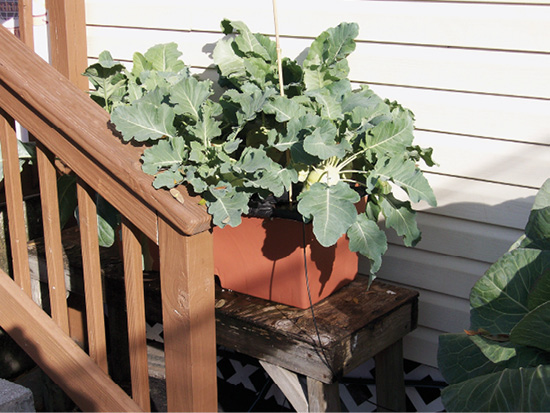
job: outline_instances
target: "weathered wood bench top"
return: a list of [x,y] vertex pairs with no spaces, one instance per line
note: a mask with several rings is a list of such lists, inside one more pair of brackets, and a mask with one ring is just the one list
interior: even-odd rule
[[218,288],[216,294],[217,342],[222,345],[327,383],[331,382],[366,361],[417,327],[417,292],[407,289],[386,284],[376,280],[368,290],[368,277],[358,276],[356,280],[317,304],[312,309],[298,309]]

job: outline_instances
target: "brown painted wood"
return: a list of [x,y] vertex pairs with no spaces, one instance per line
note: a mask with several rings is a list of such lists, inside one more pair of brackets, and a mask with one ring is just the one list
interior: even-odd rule
[[210,232],[205,232],[189,237],[184,237],[165,221],[159,219],[159,237],[161,280],[161,287],[165,349],[167,397],[168,411],[217,411],[216,373],[216,329],[214,311],[214,277],[212,236]]
[[85,7],[84,0],[46,0],[46,7],[48,15],[49,39],[51,64],[64,75],[82,91],[88,91],[88,81],[82,74],[85,70],[87,66],[87,53],[86,30]]
[[21,182],[17,140],[14,120],[0,108],[0,140],[3,162],[4,183],[8,216],[9,218],[8,223],[10,235],[10,243],[12,251],[13,275],[16,282],[30,297],[31,293],[30,273],[27,249],[27,239]]
[[210,229],[210,217],[198,201],[183,193],[183,206],[167,191],[159,191],[152,187],[152,177],[142,173],[139,158],[143,149],[124,143],[112,132],[108,114],[83,92],[79,90],[53,68],[27,48],[21,46],[21,42],[4,28],[0,26],[0,105],[73,170],[149,237],[156,241],[156,223],[152,219],[156,211],[188,236]]
[[403,349],[402,340],[399,340],[386,348],[375,356],[376,374],[376,388],[378,411],[406,411],[406,405],[403,362]]
[[77,186],[77,193],[79,212],[79,224],[81,237],[83,270],[88,338],[89,352],[90,356],[104,372],[108,373],[107,352],[105,331],[103,293],[98,236],[97,209],[94,201],[96,194],[84,181],[78,179]]
[[51,312],[52,317],[65,333],[69,333],[69,322],[66,295],[66,288],[64,275],[59,208],[57,192],[56,170],[54,164],[55,156],[49,151],[41,145],[37,143],[37,163],[39,176],[43,224],[46,261]]
[[310,377],[327,384],[361,364],[400,339],[416,327],[418,293],[409,289],[389,285],[376,280],[368,290],[368,277],[358,276],[356,280],[313,307],[320,338],[320,344],[310,308],[303,310],[220,289],[216,294],[217,342],[232,349]]
[[0,314],[0,325],[67,394],[84,411],[141,411],[140,407],[97,366],[80,347],[61,330],[59,326],[36,305],[4,272],[0,271],[0,300],[2,307]]
[[141,247],[137,228],[125,219],[122,223],[123,256],[124,266],[124,276],[126,292],[126,300],[129,349],[132,390],[133,398],[145,412],[150,410],[149,378],[148,371],[146,332],[145,305]]
[[103,169],[95,162],[83,154],[77,147],[68,144],[67,136],[62,134],[42,118],[31,111],[16,98],[4,89],[0,80],[0,106],[13,108],[15,113],[22,113],[23,124],[29,131],[37,133],[37,137],[48,149],[66,162],[77,175],[85,178],[86,182],[97,191],[122,214],[128,217],[148,236],[156,241],[157,235],[156,214],[152,207],[135,198],[131,191],[124,185],[112,179],[108,172]]
[[20,39],[29,47],[34,50],[33,15],[32,4],[32,0],[18,0],[18,13],[19,27]]

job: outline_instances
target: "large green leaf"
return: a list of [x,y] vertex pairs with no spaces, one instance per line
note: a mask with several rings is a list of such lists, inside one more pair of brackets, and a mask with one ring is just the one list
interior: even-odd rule
[[256,84],[263,89],[273,85],[278,82],[278,78],[275,67],[272,63],[268,62],[261,58],[249,57],[244,62],[248,80]]
[[202,105],[199,112],[199,116],[195,125],[187,127],[187,130],[190,134],[200,141],[205,146],[210,146],[212,140],[221,134],[220,124],[222,123],[215,118],[221,113],[221,107],[219,104],[208,101]]
[[550,352],[550,300],[531,311],[513,328],[510,334],[510,340],[515,343],[527,346],[531,346]]
[[295,101],[284,96],[277,95],[269,99],[264,106],[263,111],[268,114],[274,114],[277,121],[281,123],[286,122],[294,118],[298,118],[306,114],[306,110],[304,106],[301,105]]
[[329,66],[334,64],[338,61],[345,58],[356,49],[354,38],[358,36],[358,25],[355,23],[341,23],[336,27],[328,29],[316,38],[310,47],[308,54],[304,62],[304,67],[309,67],[319,65],[324,65]]
[[421,233],[418,228],[416,220],[416,213],[413,211],[409,202],[404,202],[397,199],[391,193],[386,195],[382,194],[379,197],[379,203],[386,219],[385,223],[387,227],[393,228],[399,236],[403,237],[404,242],[406,246],[414,246],[421,240]]
[[349,72],[349,67],[345,59],[355,48],[355,43],[354,39],[358,33],[358,26],[354,23],[341,23],[341,24],[322,33],[316,38],[310,47],[308,54],[303,64],[304,72],[304,81],[307,90],[311,91],[320,89],[331,84],[332,82],[346,78]]
[[534,348],[522,346],[515,346],[515,355],[499,362],[492,362],[480,348],[472,341],[472,337],[462,333],[457,334],[453,333],[443,334],[439,336],[438,359],[438,365],[441,372],[447,383],[454,384],[480,376],[504,370],[505,368],[512,369],[531,366],[535,367],[541,364],[550,364],[550,354]]
[[239,172],[242,170],[243,171],[250,173],[254,172],[260,169],[270,169],[274,168],[276,164],[269,158],[263,148],[259,148],[247,147],[243,152],[238,162],[236,162],[233,168]]
[[226,188],[219,188],[210,190],[215,199],[209,202],[208,207],[208,212],[212,215],[213,223],[222,228],[226,225],[234,227],[241,223],[241,215],[248,212],[248,205],[249,197],[244,192],[235,192]]
[[151,147],[146,149],[142,157],[142,170],[146,173],[152,175],[156,174],[159,170],[168,169],[176,170],[183,163],[187,155],[187,151],[182,137],[176,137],[174,138],[165,140],[161,140]]
[[[131,105],[127,106],[119,106],[112,112],[111,119],[117,129],[122,133],[124,140],[128,141],[132,139],[138,141],[155,140],[167,137],[172,137],[176,136],[176,129],[174,125],[175,114],[174,109],[166,104],[162,103],[162,94],[157,89]],[[152,96],[156,96],[158,103],[151,103]]]
[[347,152],[351,150],[351,147],[347,141],[336,142],[337,132],[336,126],[329,119],[322,119],[316,126],[308,136],[304,139],[303,144],[304,149],[310,154],[324,160],[334,157],[343,158]]
[[226,77],[243,78],[246,74],[244,59],[236,54],[232,46],[232,39],[222,39],[217,42],[213,52],[213,59],[222,76]]
[[91,92],[92,98],[105,109],[110,113],[112,109],[113,103],[121,102],[127,91],[127,77],[122,73],[124,66],[118,62],[114,61],[111,55],[107,50],[100,53],[98,63],[92,65],[87,68],[84,74],[96,89],[96,91]]
[[547,303],[550,299],[550,268],[543,272],[537,280],[535,285],[532,289],[528,297],[527,306],[529,310],[533,310],[542,304]]
[[261,188],[266,190],[266,196],[272,194],[277,197],[283,196],[285,189],[285,185],[279,172],[285,171],[277,164],[273,164],[274,168],[258,170],[244,181],[244,185],[247,187]]
[[189,117],[196,121],[199,119],[199,113],[200,107],[208,97],[212,95],[211,81],[199,81],[193,77],[190,77],[181,81],[174,86],[171,91],[170,102],[176,105],[175,110],[177,114],[181,114]]
[[349,241],[349,247],[351,251],[357,252],[369,259],[371,263],[370,273],[375,274],[380,268],[382,260],[382,255],[387,251],[387,241],[385,233],[379,228],[375,221],[371,220],[364,214],[359,214],[355,223],[348,229],[347,234]]
[[402,115],[390,122],[382,122],[375,127],[370,129],[365,141],[365,149],[381,157],[387,154],[402,154],[404,149],[412,144],[413,140],[413,126],[412,121],[408,116]]
[[225,92],[220,103],[221,103],[227,111],[227,103],[231,103],[228,110],[234,112],[236,124],[241,125],[252,120],[257,116],[257,113],[262,111],[269,98],[277,92],[273,89],[270,89],[263,91],[254,84],[248,83],[243,88],[243,92],[232,89]]
[[153,186],[157,189],[164,188],[170,189],[175,187],[180,184],[184,182],[184,177],[180,170],[165,170],[155,175],[155,178],[153,182]]
[[164,72],[178,72],[183,69],[185,69],[185,65],[179,58],[182,54],[177,48],[177,43],[169,43],[156,45],[150,48],[144,55],[148,62],[150,62],[153,70]]
[[549,411],[550,407],[550,366],[542,365],[537,367],[513,369],[506,369],[502,371],[477,377],[463,382],[449,386],[442,391],[442,399],[447,411],[484,411],[517,412],[521,411],[532,412]]
[[147,72],[152,70],[153,66],[152,62],[148,61],[146,57],[140,52],[135,52],[133,55],[133,59],[132,74],[137,78],[139,78],[143,71],[147,71]]
[[336,119],[342,117],[342,107],[340,103],[338,98],[332,95],[329,89],[325,87],[308,93],[308,95],[312,96],[315,100],[321,107],[321,115],[329,119]]
[[426,178],[412,160],[396,157],[379,159],[370,178],[371,182],[375,182],[377,180],[390,181],[396,184],[404,190],[405,190],[412,202],[416,203],[423,200],[428,202],[429,205],[434,206],[437,204],[435,196]]
[[357,211],[354,204],[360,200],[359,195],[344,182],[340,182],[332,187],[322,183],[316,183],[311,186],[309,190],[301,193],[299,197],[298,210],[306,220],[313,219],[313,231],[320,244],[326,247],[334,245],[341,236],[346,233],[349,228],[357,220]]
[[222,21],[222,27],[225,34],[238,33],[234,40],[240,52],[244,54],[253,55],[260,57],[266,61],[276,60],[276,51],[273,42],[264,36],[252,33],[246,24],[240,21],[231,21],[226,19]]
[[529,311],[528,304],[528,296],[540,275],[544,272],[550,259],[550,252],[518,248],[507,253],[491,266],[485,274],[474,286],[470,294],[471,314],[471,329],[484,329],[493,334],[509,334],[512,329]]

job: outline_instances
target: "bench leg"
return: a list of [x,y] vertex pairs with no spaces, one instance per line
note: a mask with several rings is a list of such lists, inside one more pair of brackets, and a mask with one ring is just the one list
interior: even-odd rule
[[338,382],[326,384],[314,379],[308,377],[307,380],[308,397],[309,405],[309,412],[340,412],[340,403],[339,386]]
[[377,397],[378,411],[405,411],[406,407],[404,378],[403,361],[403,351],[402,340],[397,341],[375,356],[376,378],[376,393]]
[[338,383],[326,384],[311,378],[307,377],[307,399],[298,378],[297,374],[290,371],[282,367],[260,360],[262,366],[292,405],[297,412],[336,412],[340,411],[340,400]]
[[308,402],[298,378],[297,374],[279,366],[260,360],[260,363],[266,372],[272,379],[295,409],[299,413],[308,411]]

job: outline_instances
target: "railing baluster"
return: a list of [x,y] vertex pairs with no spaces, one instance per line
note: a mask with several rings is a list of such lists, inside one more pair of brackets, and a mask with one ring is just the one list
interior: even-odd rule
[[54,164],[54,155],[41,144],[37,144],[37,157],[43,222],[45,251],[47,267],[50,305],[52,318],[68,335],[69,331],[69,325],[66,295],[65,273],[63,259],[63,249],[61,239],[61,233],[57,189],[56,170]]
[[185,236],[162,219],[159,219],[159,239],[164,338],[167,401],[168,411],[217,411],[216,372],[216,360],[214,298],[214,276],[212,234],[208,231],[191,236]]
[[17,140],[15,128],[15,121],[8,115],[4,111],[0,109],[0,140],[3,162],[4,182],[8,215],[10,238],[10,243],[12,250],[13,274],[15,282],[31,297],[30,271],[27,248],[27,239],[21,182]]
[[20,39],[28,46],[34,50],[33,20],[32,0],[18,0],[18,13],[19,27]]
[[89,354],[104,372],[108,372],[103,303],[103,294],[99,253],[97,210],[94,200],[95,193],[86,183],[79,179],[77,183],[77,194],[79,210],[79,216],[84,283],[88,332]]
[[138,230],[131,222],[124,218],[122,222],[122,232],[124,271],[128,325],[128,336],[133,400],[145,411],[150,411],[150,402],[146,331],[145,309],[143,275],[141,253],[141,246],[138,238],[139,234]]

